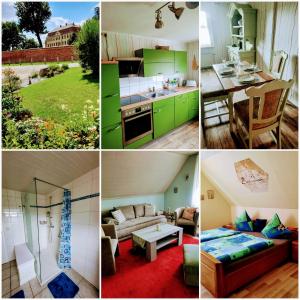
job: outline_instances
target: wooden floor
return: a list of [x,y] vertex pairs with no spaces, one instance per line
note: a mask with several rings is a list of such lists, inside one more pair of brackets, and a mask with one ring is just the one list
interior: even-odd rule
[[[205,121],[204,127],[201,132],[201,147],[211,149],[240,149],[245,148],[240,138],[236,135],[235,124],[234,127],[234,133],[231,135],[229,128],[229,115],[224,115],[224,116],[207,119]],[[285,109],[282,126],[282,149],[298,149],[298,108],[288,102]],[[253,148],[268,149],[277,148],[276,142],[270,133],[266,133],[256,137],[253,141]],[[212,115],[217,112],[216,104],[214,103],[205,106],[205,112],[206,116]],[[225,103],[218,102],[219,111],[224,112],[229,111]]]
[[[298,298],[298,264],[290,262],[276,268],[268,273],[232,294],[229,298]],[[209,291],[202,286],[201,287],[201,298],[213,298]]]
[[199,120],[193,120],[175,129],[169,133],[149,143],[145,144],[142,148],[147,149],[199,149]]

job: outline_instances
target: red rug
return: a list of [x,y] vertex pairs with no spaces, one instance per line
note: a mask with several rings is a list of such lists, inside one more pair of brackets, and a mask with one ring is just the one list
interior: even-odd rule
[[[199,288],[186,286],[183,279],[182,262],[183,264],[183,246],[170,245],[159,250],[156,261],[151,262],[147,262],[144,253],[132,254],[131,250],[132,246],[131,240],[120,242],[120,256],[116,258],[116,264],[117,272],[115,275],[102,277],[102,297],[105,298],[199,298]],[[183,239],[183,244],[198,244],[198,240],[184,234]]]

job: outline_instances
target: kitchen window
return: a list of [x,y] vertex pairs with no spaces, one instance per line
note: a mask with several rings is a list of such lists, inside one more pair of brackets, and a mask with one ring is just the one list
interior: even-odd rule
[[211,33],[209,29],[208,19],[207,17],[207,13],[203,11],[200,11],[200,40],[201,48],[206,48],[213,47],[213,41]]

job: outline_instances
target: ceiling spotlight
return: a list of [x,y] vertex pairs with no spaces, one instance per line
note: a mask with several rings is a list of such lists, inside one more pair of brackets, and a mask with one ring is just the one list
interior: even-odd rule
[[177,20],[179,20],[180,17],[184,10],[184,8],[183,7],[175,8],[175,2],[171,2],[173,3],[170,5],[168,5],[169,10],[174,13]]
[[163,26],[162,18],[161,13],[161,12],[162,11],[158,10],[154,13],[156,13],[155,19],[156,17],[155,28],[157,29],[161,29]]

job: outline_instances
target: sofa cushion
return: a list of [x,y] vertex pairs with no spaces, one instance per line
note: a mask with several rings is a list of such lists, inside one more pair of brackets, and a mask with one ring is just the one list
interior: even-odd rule
[[196,210],[196,208],[185,208],[182,215],[182,218],[189,220],[191,220],[192,221],[194,217],[194,214]]
[[118,238],[121,239],[125,238],[130,236],[132,232],[137,230],[157,224],[162,223],[166,223],[167,221],[166,217],[163,215],[159,215],[161,216],[147,217],[143,217],[137,218],[134,220],[130,220],[126,221],[123,223],[116,226],[117,234]]
[[104,237],[105,235],[105,233],[102,227],[101,228],[101,237]]
[[155,210],[153,206],[151,205],[145,205],[145,216],[155,216]]
[[185,219],[184,218],[180,218],[177,220],[177,224],[180,225],[188,225],[195,226],[195,225],[194,221]]
[[105,224],[116,224],[114,225],[118,224],[118,221],[115,219],[111,217],[106,217],[102,220],[104,220]]
[[126,219],[121,210],[115,210],[117,211],[113,211],[112,214],[115,219],[116,219],[119,224],[123,223],[127,220]]
[[145,204],[136,204],[138,205],[134,205],[135,216],[136,218],[141,217],[143,217],[145,214]]
[[130,205],[126,206],[120,206],[116,208],[120,210],[121,210],[127,221],[128,220],[133,219],[135,218],[135,214],[134,210],[133,205]]

